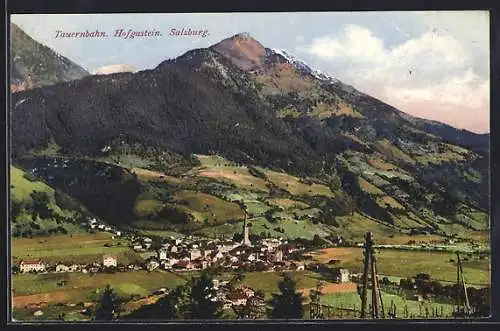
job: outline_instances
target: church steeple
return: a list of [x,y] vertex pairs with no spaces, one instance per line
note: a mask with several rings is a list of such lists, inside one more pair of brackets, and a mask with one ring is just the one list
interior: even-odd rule
[[240,203],[241,209],[242,209],[244,213],[244,217],[243,232],[242,234],[243,238],[241,244],[244,245],[248,246],[252,246],[250,241],[249,238],[249,233],[247,221],[247,210],[243,203]]

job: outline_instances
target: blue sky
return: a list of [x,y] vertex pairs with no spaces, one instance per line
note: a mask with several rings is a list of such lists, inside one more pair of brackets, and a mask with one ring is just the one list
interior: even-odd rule
[[[178,56],[190,49],[207,47],[239,32],[248,32],[266,47],[286,49],[316,68],[329,73],[342,81],[414,115],[437,120],[459,127],[478,132],[489,132],[489,13],[480,11],[448,12],[384,12],[260,13],[154,14],[14,15],[10,19],[32,37],[79,64],[91,72],[101,67],[116,64],[132,65],[139,70],[152,68],[164,60]],[[162,32],[162,37],[126,39],[114,38],[97,39],[81,38],[55,38],[57,30],[71,32],[100,30],[112,35],[118,28],[138,30],[154,29]],[[210,34],[206,37],[170,36],[169,31],[173,28],[207,29]]]

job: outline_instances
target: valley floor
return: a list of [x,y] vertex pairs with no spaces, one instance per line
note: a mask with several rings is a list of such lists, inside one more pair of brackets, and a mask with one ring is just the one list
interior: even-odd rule
[[[159,288],[171,289],[184,283],[186,278],[197,275],[199,271],[185,271],[178,274],[158,269],[151,272],[145,270],[109,273],[84,274],[80,272],[64,273],[14,274],[12,278],[13,312],[15,320],[49,320],[58,319],[63,312],[65,320],[78,320],[87,318],[81,312],[95,304],[106,284],[110,284],[120,297],[125,298],[125,311],[132,311],[147,303],[151,303],[159,298],[152,293]],[[58,235],[46,240],[42,238],[13,238],[12,247],[15,261],[33,257],[54,261],[88,261],[107,252],[116,252],[124,258],[133,259],[141,258],[125,245],[113,246],[123,239],[114,239],[104,233],[70,236]],[[389,249],[380,249],[377,254],[377,265],[380,277],[387,277],[392,281],[399,282],[400,278],[414,277],[419,273],[427,273],[444,284],[456,282],[456,264],[452,261],[455,255],[451,252],[432,252]],[[359,309],[360,301],[355,283],[336,284],[327,274],[306,270],[291,272],[297,281],[297,287],[306,298],[310,290],[316,286],[318,280],[325,281],[323,304],[341,308],[330,318],[348,318],[350,309]],[[348,268],[351,273],[360,273],[362,268],[362,247],[335,247],[308,252],[314,261],[327,265],[330,260],[338,260],[334,267]],[[490,260],[472,257],[463,263],[465,279],[470,286],[485,287],[490,284]],[[262,290],[269,299],[272,293],[278,293],[278,283],[281,278],[280,272],[246,272],[242,283],[256,290]],[[401,317],[403,307],[407,305],[408,319],[422,312],[423,304],[392,293],[387,293],[383,295],[387,306],[394,304],[399,307]],[[453,309],[453,304],[426,302],[433,312],[437,309],[449,315]],[[221,280],[230,279],[234,274],[227,272],[220,276]],[[43,316],[33,316],[34,311],[43,310]],[[83,245],[86,249],[76,249]]]

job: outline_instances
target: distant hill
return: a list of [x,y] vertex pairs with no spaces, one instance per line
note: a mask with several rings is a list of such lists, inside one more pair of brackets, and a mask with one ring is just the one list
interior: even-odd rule
[[33,39],[15,24],[11,24],[10,54],[11,63],[10,67],[11,71],[10,75],[11,92],[15,92],[50,85],[61,82],[76,80],[89,75],[87,71],[67,58],[55,52],[51,49]]
[[125,64],[113,64],[115,65],[110,65],[98,68],[92,71],[93,76],[94,75],[103,75],[116,73],[123,72],[132,72],[132,73],[137,71],[137,69],[133,66]]

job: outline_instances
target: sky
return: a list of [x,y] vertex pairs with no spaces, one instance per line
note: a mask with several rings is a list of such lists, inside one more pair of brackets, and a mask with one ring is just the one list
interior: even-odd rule
[[[176,57],[191,49],[207,47],[235,34],[247,32],[266,47],[287,50],[314,68],[328,73],[341,81],[413,115],[442,122],[478,133],[489,132],[490,111],[489,50],[489,16],[487,11],[432,11],[408,12],[318,12],[284,13],[210,13],[160,14],[44,14],[12,15],[11,20],[33,38],[72,60],[91,72],[108,65],[125,64],[141,70],[153,68],[164,60]],[[107,32],[108,38],[56,38],[56,31],[71,32],[96,31]],[[112,37],[117,29],[138,31],[149,30],[160,31],[161,36],[126,38]],[[207,36],[172,36],[169,31],[183,29],[208,30]]]

